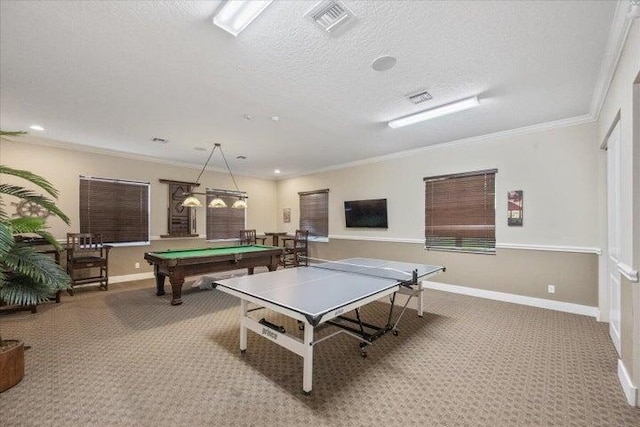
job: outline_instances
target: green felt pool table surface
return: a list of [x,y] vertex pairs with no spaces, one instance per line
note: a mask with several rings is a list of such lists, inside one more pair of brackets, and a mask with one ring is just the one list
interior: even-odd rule
[[149,264],[153,265],[157,288],[156,295],[160,296],[165,294],[164,289],[165,277],[168,277],[172,287],[172,305],[182,305],[181,293],[183,284],[186,276],[202,275],[208,273],[233,270],[246,268],[249,274],[253,274],[255,267],[264,266],[270,271],[276,270],[284,248],[264,245],[243,245],[241,246],[215,247],[207,248],[160,251],[145,253],[144,258]]
[[160,258],[167,259],[175,259],[195,257],[202,257],[219,256],[233,254],[240,254],[252,252],[257,252],[267,250],[278,249],[277,247],[262,245],[256,245],[246,246],[233,246],[209,248],[177,250],[172,250],[153,252],[148,252]]

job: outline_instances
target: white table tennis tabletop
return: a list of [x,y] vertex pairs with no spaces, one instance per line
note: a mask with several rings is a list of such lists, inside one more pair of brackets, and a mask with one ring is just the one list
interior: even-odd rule
[[[216,285],[295,311],[307,317],[318,318],[323,314],[387,290],[397,286],[403,280],[377,277],[372,275],[323,269],[312,265],[280,270],[268,273],[244,276],[221,280],[212,279]],[[411,280],[412,272],[416,271],[418,279],[440,271],[444,268],[438,266],[364,258],[350,258],[338,261],[344,263],[386,269],[392,272],[396,270],[408,273],[404,275],[398,272],[397,277],[406,277],[407,282]]]

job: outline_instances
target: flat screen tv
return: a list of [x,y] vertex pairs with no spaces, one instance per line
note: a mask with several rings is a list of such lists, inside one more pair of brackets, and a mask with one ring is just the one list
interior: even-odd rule
[[344,201],[346,227],[351,228],[388,228],[387,215],[387,199],[373,199],[367,200]]

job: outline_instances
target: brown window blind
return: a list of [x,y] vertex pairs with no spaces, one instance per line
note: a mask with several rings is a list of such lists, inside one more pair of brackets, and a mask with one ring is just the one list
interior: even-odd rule
[[497,170],[493,169],[460,174],[448,175],[425,178],[425,247],[433,249],[446,249],[479,252],[495,252],[495,177]]
[[221,195],[218,193],[213,193],[208,190],[206,200],[207,206],[217,195],[226,203],[227,207],[221,208],[206,208],[206,234],[207,240],[230,239],[235,239],[239,238],[240,230],[245,229],[245,219],[246,209],[232,208],[233,203],[238,200],[238,197],[227,195]]
[[103,243],[149,243],[149,183],[138,182],[105,178],[87,177],[80,176],[80,233],[102,233]]
[[309,236],[324,237],[328,237],[328,189],[319,190],[299,193],[300,207],[300,229],[309,231]]

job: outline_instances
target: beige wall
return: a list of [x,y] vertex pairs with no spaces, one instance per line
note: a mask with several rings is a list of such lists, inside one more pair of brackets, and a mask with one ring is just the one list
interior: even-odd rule
[[[158,179],[194,181],[201,169],[176,166],[129,158],[56,147],[42,144],[46,142],[26,136],[10,140],[0,139],[0,162],[11,167],[28,170],[46,177],[60,192],[58,206],[71,218],[71,228],[55,217],[49,221],[50,230],[58,239],[64,239],[67,232],[79,232],[79,175],[146,181],[151,183],[151,246],[117,247],[111,251],[110,276],[152,272],[143,259],[144,252],[169,248],[201,247],[208,244],[203,238],[206,234],[205,209],[197,209],[197,231],[202,238],[180,239],[159,239],[160,235],[167,233],[168,187]],[[276,185],[275,181],[236,176],[240,189],[248,193],[247,227],[263,231],[275,228],[276,206]],[[225,189],[235,189],[231,177],[226,173],[208,172],[203,173],[201,189],[206,186]],[[134,267],[136,262],[140,263],[139,270]],[[13,206],[8,205],[7,209],[10,213]],[[29,186],[26,182],[22,181],[23,185]]]
[[[322,258],[338,259],[359,254],[381,258],[402,259],[445,265],[448,272],[434,279],[445,283],[597,307],[598,303],[598,257],[596,253],[599,247],[598,170],[600,153],[596,144],[597,126],[594,122],[519,135],[498,137],[471,143],[445,145],[378,162],[285,180],[278,183],[278,209],[292,207],[292,222],[287,225],[278,220],[282,228],[291,231],[299,225],[298,191],[329,188],[329,243],[314,243],[312,252]],[[497,167],[496,198],[496,236],[499,249],[496,255],[478,255],[424,250],[424,177]],[[383,230],[347,229],[344,224],[343,200],[388,198],[389,229]],[[507,190],[524,190],[524,227],[507,227]],[[549,284],[556,285],[556,294],[546,293]],[[509,245],[530,247],[530,250],[508,249]]]
[[[594,247],[599,245],[597,225],[598,216],[597,173],[599,152],[596,142],[596,124],[590,123],[528,134],[457,145],[446,145],[414,152],[399,158],[281,181],[278,185],[278,209],[292,207],[292,223],[280,225],[290,231],[297,227],[299,216],[298,192],[325,188],[329,188],[329,235],[336,236],[378,237],[384,239],[424,239],[424,177],[452,173],[494,168],[498,169],[496,188],[496,236],[499,243]],[[389,229],[384,230],[347,229],[344,224],[343,202],[350,199],[388,198]],[[507,227],[507,194],[508,190],[524,190],[524,227]]]
[[[637,271],[640,267],[640,103],[637,93],[640,82],[640,19],[635,19],[631,27],[629,34],[598,120],[598,144],[603,143],[618,114],[620,119],[621,183],[621,221],[622,229],[620,262]],[[623,276],[621,282],[621,359],[635,387],[640,387],[640,283],[629,280]],[[606,230],[606,216],[602,216],[601,223]],[[606,180],[606,171],[601,176],[601,180]],[[606,248],[606,239],[601,245]],[[636,94],[634,105],[634,89]]]
[[[324,259],[341,259],[358,256],[439,265],[446,267],[447,271],[429,280],[450,284],[550,300],[577,304],[593,307],[597,306],[597,258],[596,254],[499,249],[496,255],[468,254],[438,251],[425,251],[421,244],[331,239],[329,243],[312,243],[310,249],[311,256]],[[547,294],[547,284],[556,285],[556,294]]]

